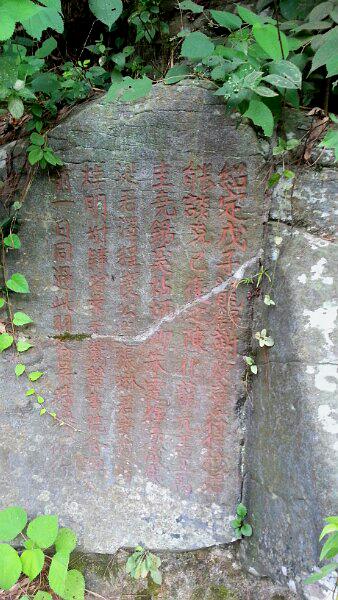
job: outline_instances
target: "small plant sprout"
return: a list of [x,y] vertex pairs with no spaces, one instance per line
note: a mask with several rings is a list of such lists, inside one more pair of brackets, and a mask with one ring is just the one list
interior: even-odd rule
[[242,536],[246,537],[250,537],[252,534],[252,528],[249,524],[244,522],[247,515],[247,508],[241,503],[239,503],[236,509],[236,518],[231,521],[231,525],[235,532],[237,536],[237,538],[241,538]]
[[254,337],[258,340],[260,348],[261,347],[265,347],[263,346],[271,347],[275,344],[273,338],[267,335],[267,331],[266,329],[262,329],[261,331],[256,332]]
[[246,363],[249,368],[250,372],[256,375],[258,371],[257,365],[255,364],[254,359],[250,356],[245,356],[244,359]]
[[134,552],[128,559],[126,565],[126,572],[130,574],[135,579],[145,578],[150,577],[155,584],[161,585],[162,581],[162,576],[159,570],[161,563],[161,559],[141,546],[137,546]]
[[275,302],[272,299],[269,294],[265,294],[264,299],[264,303],[268,306],[275,306]]

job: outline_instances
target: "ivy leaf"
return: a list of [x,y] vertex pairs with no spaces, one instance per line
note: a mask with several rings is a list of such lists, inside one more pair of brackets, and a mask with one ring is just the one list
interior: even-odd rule
[[40,403],[40,405],[44,403],[45,401],[43,397],[39,395],[37,397],[37,401],[39,405]]
[[214,43],[204,34],[200,32],[191,32],[184,40],[181,50],[181,56],[197,61],[200,60],[213,53],[214,49]]
[[11,276],[11,277],[6,283],[7,288],[17,293],[23,293],[21,294],[30,293],[29,286],[25,277],[25,276],[20,273],[16,273]]
[[26,351],[30,348],[33,347],[32,344],[31,344],[25,340],[18,340],[16,344],[17,351],[21,353]]
[[58,533],[58,535],[55,542],[55,546],[57,551],[63,554],[70,554],[74,550],[76,546],[77,540],[76,534],[69,528],[61,528]]
[[18,580],[21,573],[21,562],[17,552],[14,548],[7,544],[0,544],[0,589],[5,590],[9,590]]
[[19,238],[17,234],[10,234],[6,237],[5,237],[3,241],[5,246],[11,248],[15,249],[19,249],[21,247],[21,243]]
[[14,325],[18,326],[22,326],[33,322],[32,320],[26,313],[22,312],[18,312],[14,313],[13,321]]
[[26,370],[26,366],[24,364],[20,363],[15,366],[15,373],[17,377],[21,376],[25,371]]
[[144,75],[141,79],[133,79],[129,77],[125,77],[123,81],[124,86],[125,90],[121,95],[120,100],[125,101],[131,101],[136,100],[146,95],[150,91],[152,86],[152,82],[149,78]]
[[33,372],[29,373],[29,380],[33,382],[39,379],[43,376],[43,372],[37,371],[38,372]]
[[7,508],[0,511],[0,540],[6,542],[11,541],[16,538],[19,533],[23,530],[27,522],[27,513],[20,507],[13,506]]
[[69,555],[65,555],[59,552],[56,552],[52,559],[49,571],[48,578],[49,584],[52,590],[59,596],[63,597],[65,589],[66,580],[69,561]]
[[[252,30],[254,37],[259,45],[269,57],[275,60],[281,60],[286,58],[289,53],[288,42],[284,33],[280,31],[280,40],[278,29],[274,25],[268,24],[264,25],[256,23],[253,27]],[[283,53],[281,48],[282,43]],[[281,38],[281,44],[279,43]]]
[[89,6],[91,10],[95,17],[106,25],[110,28],[116,21],[120,16],[122,12],[123,8],[123,4],[121,0],[89,0]]
[[162,583],[162,577],[161,572],[157,569],[151,569],[150,572],[151,577],[154,583],[158,585],[161,585]]
[[85,581],[82,573],[77,570],[73,569],[73,570],[68,571],[66,578],[64,592],[62,596],[64,600],[84,600],[85,585]]
[[58,531],[58,517],[54,515],[41,515],[32,520],[28,526],[27,531],[28,537],[34,541],[36,545],[43,549],[51,546],[55,541],[57,537]]
[[331,35],[329,39],[320,46],[316,52],[313,58],[310,73],[325,65],[327,69],[329,77],[330,76],[334,75],[338,68],[337,48],[338,40],[338,26],[332,31],[336,33]]
[[242,24],[242,19],[238,16],[230,12],[226,11],[210,10],[210,12],[214,20],[220,25],[230,30],[236,30],[240,28]]
[[322,548],[319,560],[321,561],[324,559],[329,559],[335,557],[338,553],[338,532],[330,536],[325,543]]
[[182,65],[178,64],[169,69],[164,79],[164,83],[168,85],[174,84],[184,79],[189,75],[190,71],[187,65]]
[[0,352],[2,352],[8,348],[13,344],[13,337],[10,335],[6,333],[2,333],[4,334],[0,334]]
[[30,388],[30,389],[26,391],[25,395],[28,396],[34,395],[35,394],[35,390],[34,388]]
[[204,10],[204,6],[199,5],[194,2],[191,0],[185,0],[181,2],[180,1],[179,6],[181,10],[188,10],[195,14],[198,14],[203,12]]
[[5,302],[4,298],[1,298],[0,296],[0,309],[3,308],[6,302]]
[[35,132],[33,132],[30,136],[30,140],[32,143],[33,144],[39,146],[43,146],[45,142],[45,140],[44,136]]
[[255,125],[262,127],[265,136],[269,137],[273,134],[274,120],[273,115],[270,109],[260,100],[251,99],[247,110],[243,116],[251,119]]
[[276,86],[288,89],[296,89],[301,87],[302,80],[302,76],[301,72],[296,65],[289,61],[281,60],[273,63],[270,68],[270,72],[271,74],[263,78],[263,79]]
[[7,106],[8,110],[15,119],[19,119],[23,116],[24,112],[24,105],[22,101],[19,97],[16,97],[12,96],[9,100]]
[[41,549],[37,548],[38,549],[28,549],[23,552],[20,557],[22,565],[22,572],[29,577],[30,580],[33,580],[42,570],[44,563],[45,558],[43,553]]

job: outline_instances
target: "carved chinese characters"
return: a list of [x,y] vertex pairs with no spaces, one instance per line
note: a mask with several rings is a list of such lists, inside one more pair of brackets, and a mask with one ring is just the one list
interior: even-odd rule
[[[255,269],[260,251],[262,208],[256,189],[258,159],[247,160],[247,146],[256,147],[254,135],[245,128],[241,132],[225,120],[217,99],[201,88],[192,88],[184,100],[179,90],[156,88],[145,110],[132,105],[94,103],[51,132],[51,141],[66,163],[64,169],[46,179],[38,179],[27,202],[27,212],[22,231],[23,242],[34,254],[30,216],[42,208],[41,227],[44,278],[33,277],[30,310],[37,324],[37,342],[30,359],[45,372],[46,399],[65,423],[62,429],[37,419],[33,432],[55,458],[53,470],[48,471],[49,508],[80,522],[87,518],[84,545],[95,542],[98,551],[111,552],[116,547],[141,542],[152,547],[189,548],[224,542],[232,537],[229,521],[240,493],[240,457],[241,433],[237,411],[243,391],[241,376],[249,328],[249,311],[235,285],[249,263]],[[41,466],[31,469],[28,490],[34,495]]]

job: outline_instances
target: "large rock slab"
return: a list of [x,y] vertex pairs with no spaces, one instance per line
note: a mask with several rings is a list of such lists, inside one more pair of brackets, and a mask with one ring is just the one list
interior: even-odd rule
[[76,112],[50,133],[49,140],[66,164],[59,175],[39,176],[34,182],[21,213],[22,249],[8,263],[9,272],[22,271],[30,281],[31,293],[28,299],[14,298],[16,308],[22,308],[34,318],[34,327],[24,331],[34,345],[25,358],[32,369],[47,373],[37,387],[46,399],[46,405],[67,424],[63,427],[39,415],[30,398],[25,397],[25,383],[10,376],[17,358],[8,352],[1,364],[1,376],[7,387],[1,386],[1,438],[2,504],[21,503],[32,512],[54,512],[81,533],[83,548],[98,552],[108,552],[140,542],[154,548],[187,549],[231,541],[230,520],[241,493],[241,431],[236,407],[243,394],[241,376],[245,349],[250,330],[250,314],[242,296],[236,294],[234,284],[246,271],[256,269],[261,246],[264,211],[261,189],[261,157],[253,131],[224,116],[224,107],[211,92],[197,85],[157,86],[148,98],[136,104],[106,104],[103,98]]
[[[272,293],[276,306],[268,309],[260,299],[255,306],[255,330],[266,328],[275,341],[274,348],[258,352],[259,373],[253,384],[247,407],[248,431],[245,447],[245,494],[251,510],[254,536],[246,549],[246,558],[257,571],[288,582],[292,590],[302,590],[304,577],[318,563],[319,551],[318,539],[325,517],[336,513],[338,484],[337,455],[337,408],[338,363],[337,356],[337,246],[333,238],[337,222],[336,204],[338,187],[338,173],[336,169],[326,168],[316,170],[303,167],[297,172],[293,190],[277,189],[273,201],[264,262],[274,277]],[[305,587],[304,598],[323,599],[332,596],[332,592],[318,585]]]

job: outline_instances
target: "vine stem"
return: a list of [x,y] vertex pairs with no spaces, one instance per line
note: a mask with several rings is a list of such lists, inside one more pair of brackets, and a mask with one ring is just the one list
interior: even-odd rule
[[4,283],[4,287],[6,299],[7,307],[7,312],[10,320],[11,330],[12,335],[14,340],[15,334],[15,330],[13,320],[13,316],[12,309],[10,301],[8,289],[6,285],[7,276],[6,259],[6,254],[4,242],[4,237],[2,227],[0,231],[1,235],[1,245],[2,255],[1,266],[3,275]]

